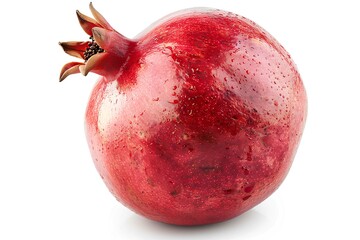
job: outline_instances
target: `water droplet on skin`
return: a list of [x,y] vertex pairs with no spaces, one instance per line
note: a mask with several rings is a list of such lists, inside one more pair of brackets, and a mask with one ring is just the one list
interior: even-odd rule
[[185,132],[182,136],[182,137],[184,140],[188,140],[189,139],[189,135],[186,133]]

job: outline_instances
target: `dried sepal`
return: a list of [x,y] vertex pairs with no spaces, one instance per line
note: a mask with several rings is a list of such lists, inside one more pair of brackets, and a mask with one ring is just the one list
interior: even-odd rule
[[80,67],[80,71],[85,77],[90,71],[94,71],[97,69],[101,66],[102,66],[103,60],[107,57],[108,53],[102,52],[104,53],[99,53],[94,55],[90,58],[88,60],[85,65],[84,65]]
[[67,42],[59,42],[59,44],[63,49],[66,53],[72,56],[79,58],[84,59],[84,53],[88,46],[89,42],[82,42],[71,41]]
[[97,27],[101,27],[101,25],[95,20],[81,13],[77,10],[76,13],[80,24],[84,31],[90,36],[92,35],[92,28]]
[[89,7],[92,14],[98,23],[104,28],[108,30],[110,30],[114,31],[114,30],[111,26],[106,20],[93,6],[92,2],[91,1]]
[[59,78],[60,82],[62,81],[68,76],[72,74],[80,73],[80,71],[79,67],[84,65],[83,63],[75,62],[71,62],[66,64],[65,64],[61,70],[60,76]]

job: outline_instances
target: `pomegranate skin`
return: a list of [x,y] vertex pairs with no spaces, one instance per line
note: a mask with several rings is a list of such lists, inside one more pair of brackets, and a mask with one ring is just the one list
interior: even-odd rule
[[197,225],[214,223],[231,219],[259,204],[276,190],[286,177],[296,152],[304,127],[307,110],[306,94],[299,74],[290,56],[272,36],[253,22],[243,17],[219,10],[205,9],[191,9],[172,14],[159,21],[135,38],[133,47],[128,51],[126,60],[114,78],[101,77],[93,90],[86,110],[85,127],[88,144],[96,167],[105,183],[116,199],[135,212],[153,220],[178,225]]

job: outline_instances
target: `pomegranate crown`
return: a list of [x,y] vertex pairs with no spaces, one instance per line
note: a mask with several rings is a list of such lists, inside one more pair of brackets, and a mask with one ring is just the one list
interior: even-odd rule
[[90,41],[77,41],[59,42],[60,45],[67,54],[84,60],[81,62],[70,62],[64,65],[61,70],[59,80],[62,81],[71,74],[82,73],[85,77],[90,71],[106,77],[113,76],[115,75],[124,61],[124,58],[129,48],[131,41],[119,33],[115,31],[103,16],[94,8],[92,3],[90,3],[90,9],[94,19],[87,16],[81,13],[77,10],[76,13],[80,24],[82,28],[89,36]]

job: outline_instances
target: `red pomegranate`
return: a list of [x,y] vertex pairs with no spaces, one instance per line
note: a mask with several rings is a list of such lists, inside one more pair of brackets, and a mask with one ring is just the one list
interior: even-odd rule
[[174,13],[160,20],[134,39],[129,39],[114,30],[99,12],[89,5],[95,20],[77,12],[81,26],[90,37],[90,41],[60,43],[66,53],[84,60],[65,64],[60,75],[61,82],[71,74],[92,72],[102,75],[92,92],[86,111],[86,136],[95,166],[112,194],[122,203],[137,213],[154,220],[179,225],[197,225],[219,222],[235,217],[260,203],[277,189],[288,173],[302,134],[307,110],[307,100],[303,84],[295,65],[287,52],[270,34],[250,20],[232,13],[211,9],[190,9]]

